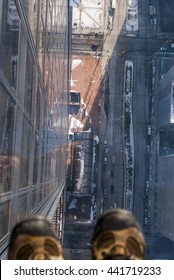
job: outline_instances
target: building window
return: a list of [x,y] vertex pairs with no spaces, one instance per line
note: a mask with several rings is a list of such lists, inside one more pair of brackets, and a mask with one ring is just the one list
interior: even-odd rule
[[2,4],[2,9],[3,9],[1,22],[0,29],[1,38],[0,43],[0,70],[6,78],[9,83],[13,88],[15,90],[16,90],[17,78],[17,64],[18,46],[19,32],[20,20],[19,15],[14,1],[10,0],[4,0]]
[[33,190],[35,191],[32,191],[32,209],[36,208],[37,204],[37,190]]
[[31,133],[31,128],[27,120],[24,117],[23,125],[22,142],[22,150],[21,167],[21,182],[20,187],[23,188],[27,187],[28,186],[29,170],[29,160],[31,155],[30,154],[31,141],[30,137]]
[[26,216],[27,212],[27,195],[23,195],[19,197],[19,203],[18,212],[19,210],[18,215],[19,219],[21,219]]
[[38,154],[39,156],[38,150],[39,146],[38,139],[38,135],[35,135],[35,144],[34,153],[34,157],[33,172],[33,185],[36,185],[37,183],[37,177],[38,173],[37,175],[38,169]]
[[4,91],[2,87],[0,85],[0,102],[1,106],[0,115],[0,193],[10,192],[11,188],[11,183],[12,163],[12,149],[13,143],[14,121],[14,105],[9,97],[6,96]]
[[9,221],[10,207],[10,203],[11,202],[7,201],[0,204],[0,226],[1,224],[0,229],[0,239],[1,239],[8,233],[9,229]]
[[40,118],[41,120],[40,115],[41,111],[40,113],[41,103],[41,93],[39,84],[38,83],[36,94],[36,128],[39,133],[40,129]]
[[32,58],[28,47],[27,53],[26,66],[25,84],[25,101],[25,109],[28,114],[31,115],[32,104],[33,94],[33,83],[35,72],[35,70],[33,64]]
[[42,144],[42,148],[41,161],[41,182],[42,184],[45,180],[45,170],[46,166],[45,168],[46,162],[46,148],[44,144]]

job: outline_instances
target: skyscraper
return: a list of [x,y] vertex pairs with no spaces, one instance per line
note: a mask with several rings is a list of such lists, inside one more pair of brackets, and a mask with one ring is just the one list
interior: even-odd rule
[[68,111],[67,107],[69,80],[69,56],[70,52],[69,41],[69,1],[61,0],[1,0],[0,5],[0,125],[0,251],[1,259],[5,258],[9,235],[11,229],[17,221],[27,215],[34,214],[41,214],[52,220],[62,195],[65,183],[67,169],[68,121]]

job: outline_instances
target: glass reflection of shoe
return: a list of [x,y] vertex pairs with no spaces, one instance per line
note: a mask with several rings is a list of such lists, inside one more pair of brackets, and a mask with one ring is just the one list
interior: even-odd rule
[[41,216],[31,216],[33,217],[28,217],[23,220],[16,225],[13,229],[10,238],[8,257],[9,260],[50,260],[63,259],[62,252],[62,248],[56,234],[52,228],[51,224],[48,220]]
[[118,209],[112,209],[105,212],[98,220],[94,230],[92,250],[92,259],[99,260],[107,260],[112,259],[123,260],[121,259],[130,260],[139,260],[144,259],[145,244],[145,240],[139,224],[134,215],[126,210],[117,208]]

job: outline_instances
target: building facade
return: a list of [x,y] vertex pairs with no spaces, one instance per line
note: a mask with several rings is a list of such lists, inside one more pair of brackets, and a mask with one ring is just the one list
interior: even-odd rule
[[67,170],[68,136],[68,105],[70,44],[69,39],[69,1],[61,0],[0,0],[0,116],[0,251],[1,259],[5,258],[8,245],[9,235],[12,228],[17,221],[28,215],[41,214],[45,216],[50,220],[54,219],[64,189]]

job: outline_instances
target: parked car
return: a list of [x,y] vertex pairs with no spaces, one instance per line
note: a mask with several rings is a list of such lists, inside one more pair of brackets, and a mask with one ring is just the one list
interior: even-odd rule
[[148,154],[150,151],[150,147],[151,146],[147,145],[147,150]]
[[146,216],[144,219],[144,224],[147,225],[148,223],[148,218]]
[[167,48],[165,47],[161,47],[160,50],[163,51],[167,51]]
[[145,196],[148,196],[149,194],[149,188],[146,187],[145,190]]
[[108,154],[108,148],[105,148],[105,154]]

